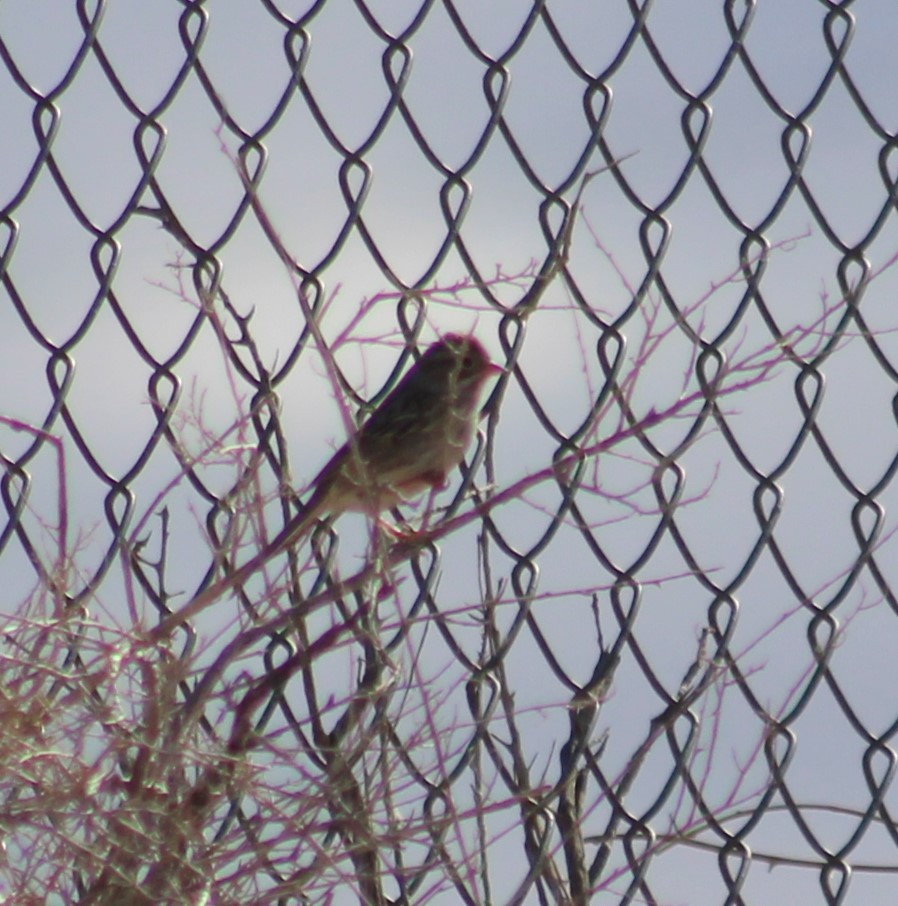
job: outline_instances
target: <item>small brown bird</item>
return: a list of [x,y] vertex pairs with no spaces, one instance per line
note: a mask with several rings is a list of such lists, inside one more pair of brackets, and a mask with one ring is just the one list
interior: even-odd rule
[[302,513],[287,528],[297,535],[320,516],[354,510],[373,516],[431,488],[444,485],[449,472],[460,463],[475,433],[481,391],[489,375],[503,370],[491,363],[481,344],[473,337],[450,334],[431,346],[353,436],[339,449],[312,482],[313,491]]
[[229,575],[207,587],[177,614],[179,622],[203,608],[228,588],[243,582],[271,558],[296,542],[320,518],[357,510],[375,518],[379,513],[429,489],[444,485],[449,472],[460,463],[476,431],[481,393],[489,376],[504,370],[490,361],[482,345],[472,336],[449,334],[431,345],[359,429],[332,457],[312,482],[312,493],[301,513],[293,517],[267,546]]

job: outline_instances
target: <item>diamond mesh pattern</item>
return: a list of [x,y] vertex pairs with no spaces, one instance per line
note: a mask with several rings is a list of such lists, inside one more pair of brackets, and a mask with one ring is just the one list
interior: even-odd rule
[[[213,902],[860,903],[884,901],[898,867],[894,777],[896,605],[890,509],[898,460],[894,326],[896,232],[895,27],[887,5],[871,2],[496,3],[76,2],[67,7],[9,2],[0,12],[0,294],[3,360],[0,567],[7,589],[5,754],[27,752],[31,781],[5,780],[4,894],[54,890],[74,902]],[[490,397],[479,443],[438,504],[448,509],[432,543],[395,542],[375,558],[363,519],[343,518],[175,628],[161,620],[270,539],[353,418],[374,406],[435,334],[472,328],[508,370]],[[84,768],[52,777],[29,759],[49,749]],[[40,714],[14,705],[41,676]],[[198,815],[194,836],[167,823],[175,813]],[[34,853],[51,838],[65,875]],[[145,815],[141,823],[101,818],[118,807]]]

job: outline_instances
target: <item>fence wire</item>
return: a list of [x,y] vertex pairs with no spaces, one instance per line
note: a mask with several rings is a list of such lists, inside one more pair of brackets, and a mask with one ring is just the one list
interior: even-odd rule
[[[898,251],[893,16],[877,2],[512,3],[212,2],[36,4],[9,0],[0,9],[0,266],[3,348],[0,566],[6,587],[2,887],[7,902],[663,903],[884,903],[898,865],[894,777],[896,604],[889,504],[898,467],[893,260]],[[478,441],[438,503],[435,537],[388,539],[354,516],[327,525],[182,623],[165,618],[257,551],[292,514],[308,478],[434,337],[472,329],[506,371],[491,389]]]

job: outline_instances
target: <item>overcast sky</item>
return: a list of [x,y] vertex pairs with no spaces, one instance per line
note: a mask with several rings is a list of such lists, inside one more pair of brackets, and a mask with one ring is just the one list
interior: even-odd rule
[[[898,251],[898,232],[885,181],[898,177],[895,154],[884,151],[898,126],[898,18],[887,0],[843,4],[853,20],[822,2],[759,0],[737,55],[722,7],[742,20],[744,4],[697,0],[656,0],[639,34],[627,2],[549,1],[555,35],[542,19],[523,34],[529,2],[454,3],[462,30],[439,3],[414,27],[419,3],[328,3],[288,40],[288,24],[312,4],[220,0],[205,7],[206,24],[178,3],[119,1],[106,4],[98,33],[104,61],[88,50],[75,5],[54,0],[2,0],[0,27],[7,65],[0,65],[0,252],[7,251],[0,293],[0,412],[64,438],[72,529],[84,535],[82,571],[89,576],[113,537],[104,507],[114,483],[125,478],[143,515],[178,470],[162,442],[132,477],[155,429],[148,386],[166,358],[184,383],[183,414],[195,398],[208,430],[223,430],[236,417],[234,394],[209,327],[179,354],[196,316],[190,273],[178,270],[179,246],[151,220],[132,212],[143,173],[135,147],[162,155],[155,175],[186,230],[224,264],[226,288],[240,311],[248,313],[268,367],[284,363],[304,326],[293,281],[250,214],[230,230],[242,193],[234,159],[258,132],[268,155],[258,196],[287,250],[335,299],[321,327],[332,341],[371,298],[404,286],[452,285],[471,275],[455,249],[438,259],[447,231],[439,196],[462,167],[471,198],[459,235],[483,277],[520,274],[547,254],[538,207],[554,191],[570,199],[584,170],[603,166],[590,120],[599,118],[610,154],[628,160],[587,188],[569,270],[584,302],[557,280],[528,324],[520,365],[546,413],[562,434],[581,424],[602,382],[597,318],[616,324],[635,352],[644,333],[644,313],[659,305],[659,329],[673,324],[669,301],[707,344],[719,344],[733,362],[778,342],[774,332],[817,326],[797,343],[808,364],[844,314],[839,280],[857,281],[859,255],[878,273]],[[885,508],[876,563],[887,584],[894,572],[891,464],[898,451],[892,402],[896,390],[895,275],[888,268],[867,287],[860,307],[875,341],[854,325],[812,372],[785,363],[767,383],[722,401],[731,437],[708,426],[682,458],[689,504],[676,517],[682,541],[715,583],[732,588],[742,607],[734,642],[763,705],[779,715],[806,690],[814,630],[784,572],[849,628],[832,661],[837,684],[873,736],[894,723],[898,619],[868,569],[850,573],[879,503]],[[714,603],[668,532],[636,579],[682,578],[646,588],[635,637],[662,683],[675,692]],[[571,676],[584,681],[597,654],[588,593],[613,579],[577,532],[563,529],[537,557],[543,594],[533,614]],[[799,741],[790,775],[804,800],[865,808],[871,796],[862,780],[863,738],[824,683],[793,728]],[[651,476],[653,464],[635,442],[600,460],[601,493],[578,498],[603,553],[623,571],[639,558],[660,521],[650,490],[629,500],[647,508],[638,513],[612,498]],[[309,480],[344,435],[343,417],[314,351],[305,355],[279,386],[296,482]],[[509,383],[495,446],[497,481],[505,486],[549,462],[560,441],[536,419],[521,387]],[[337,358],[360,389],[378,390],[398,356],[395,299],[374,304],[351,336],[391,342],[346,344]],[[673,328],[633,391],[636,412],[662,409],[695,389],[695,344]],[[622,760],[659,706],[635,659],[626,657],[601,723],[615,727],[606,757]],[[474,330],[498,360],[500,308],[472,291],[463,302],[430,305],[425,342],[450,329]],[[495,516],[508,544],[524,552],[549,529],[558,493],[545,487]],[[567,696],[524,635],[510,660],[524,702],[561,706]],[[28,530],[54,518],[60,495],[53,449],[47,445],[24,465],[32,476]],[[815,872],[765,875],[755,868],[746,902],[818,901]],[[712,857],[686,878],[657,864],[654,890],[664,902],[717,902],[696,892],[721,881]],[[742,309],[745,282],[726,282],[740,267],[740,244],[754,233],[773,249],[757,295]],[[53,346],[75,362],[65,403],[94,460],[84,455],[53,408]],[[734,690],[724,726],[734,751],[749,751],[761,727]],[[774,544],[751,562],[770,497],[758,491],[771,471],[785,495]],[[14,540],[0,557],[10,605],[25,597],[35,580]],[[376,252],[351,227],[339,175],[357,193],[362,169],[346,164],[356,153],[371,174],[361,220]],[[179,536],[189,540],[208,504],[181,487],[167,498]],[[563,735],[568,713],[558,706],[533,718],[534,747],[543,757]],[[784,818],[753,845],[811,858],[809,845]],[[845,903],[883,902],[894,882],[858,873]],[[662,236],[657,216],[671,227],[659,275],[631,313],[634,295],[651,271],[646,249]],[[465,574],[472,557],[471,536],[446,544],[446,574]],[[854,858],[894,862],[894,851],[873,825]],[[654,436],[673,450],[695,425],[697,405]],[[485,91],[508,91],[501,129],[478,148],[491,119]],[[802,434],[805,416],[817,374],[826,381],[815,436]],[[0,426],[0,450],[14,462],[35,440]],[[837,850],[856,826],[830,818],[820,837]],[[385,70],[406,81],[403,111],[392,110]],[[113,258],[113,290],[122,316],[98,292],[98,279]],[[443,591],[449,604],[477,598],[473,569],[470,581]],[[184,32],[198,47],[203,76],[186,71]],[[190,553],[176,567],[188,587],[202,577]],[[527,279],[497,291],[497,300],[512,305],[527,290]],[[303,95],[293,91],[288,55],[303,60]],[[690,162],[690,147],[704,132],[700,167]],[[388,51],[388,37],[412,28],[398,49]],[[800,184],[789,184],[796,162],[806,155]],[[846,40],[843,71],[830,71]],[[872,491],[867,511],[852,509]]]

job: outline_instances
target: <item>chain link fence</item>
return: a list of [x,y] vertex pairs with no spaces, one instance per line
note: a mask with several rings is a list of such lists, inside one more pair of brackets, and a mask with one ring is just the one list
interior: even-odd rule
[[[397,2],[6,0],[0,8],[0,293],[3,363],[0,558],[4,595],[1,894],[8,903],[885,903],[898,867],[894,777],[898,624],[893,585],[896,442],[896,259],[895,16],[887,2]],[[475,333],[506,371],[491,387],[477,443],[435,505],[432,534],[385,537],[359,516],[328,523],[242,581],[227,581],[292,515],[311,475],[431,341],[450,330]],[[199,608],[196,595],[225,576],[217,601]],[[418,524],[421,506],[393,514]]]

